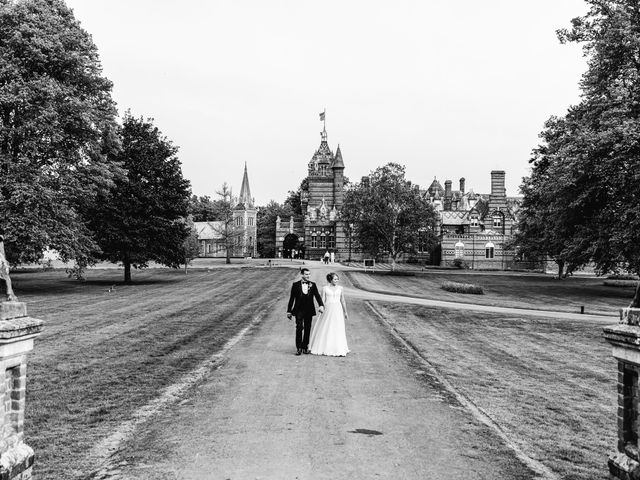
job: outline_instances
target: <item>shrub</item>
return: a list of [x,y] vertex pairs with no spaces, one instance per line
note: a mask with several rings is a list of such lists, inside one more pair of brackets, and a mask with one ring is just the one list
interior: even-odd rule
[[481,286],[473,284],[460,283],[448,281],[446,281],[442,284],[441,288],[447,291],[458,293],[473,294],[484,294],[483,290]]
[[638,280],[624,279],[607,279],[603,281],[604,286],[623,287],[636,287]]
[[467,263],[461,258],[455,258],[452,263],[453,265],[454,266],[461,269],[468,269],[469,267]]
[[616,274],[612,275],[608,275],[607,280],[636,280],[636,282],[639,278],[638,276],[629,274]]

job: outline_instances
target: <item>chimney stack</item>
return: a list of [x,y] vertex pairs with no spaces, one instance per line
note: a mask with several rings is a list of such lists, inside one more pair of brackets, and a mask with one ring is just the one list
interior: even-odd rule
[[505,180],[505,171],[497,171],[493,170],[495,171],[491,171],[491,197],[506,197]]
[[460,178],[459,182],[460,188],[459,188],[461,193],[464,194],[465,192],[465,178],[463,177],[464,178]]
[[450,180],[446,180],[445,183],[444,207],[444,210],[451,210],[452,198],[452,181]]

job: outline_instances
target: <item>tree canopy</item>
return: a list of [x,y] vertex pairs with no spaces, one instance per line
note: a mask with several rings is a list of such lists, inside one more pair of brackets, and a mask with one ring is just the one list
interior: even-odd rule
[[353,224],[353,235],[365,251],[376,256],[388,254],[394,264],[402,254],[417,252],[419,244],[428,249],[436,244],[434,231],[436,213],[427,199],[423,197],[418,188],[405,179],[405,167],[398,164],[390,163],[373,171],[359,183],[352,184],[346,192],[342,213],[344,221],[348,224]]
[[177,149],[153,124],[151,119],[135,118],[128,113],[123,118],[122,135],[122,148],[112,160],[123,165],[127,172],[126,176],[118,177],[113,186],[106,194],[100,194],[90,213],[90,228],[94,232],[101,250],[98,257],[114,262],[122,262],[125,269],[125,282],[131,282],[131,267],[145,267],[149,261],[155,261],[164,265],[176,268],[185,261],[184,242],[190,234],[189,225],[183,220],[187,217],[190,194],[190,183],[183,178],[180,163],[177,157]]
[[288,217],[292,215],[293,211],[290,204],[281,205],[272,200],[266,206],[259,209],[257,215],[257,249],[260,256],[264,258],[274,258],[276,253],[276,220],[279,215],[282,218]]
[[[581,79],[582,99],[578,105],[571,107],[564,118],[550,118],[541,135],[543,142],[533,153],[531,175],[523,184],[525,207],[522,212],[520,226],[524,247],[555,256],[572,265],[581,265],[592,260],[601,273],[622,269],[640,273],[640,200],[637,186],[640,179],[640,6],[636,0],[586,0],[590,8],[586,16],[573,19],[571,28],[558,31],[561,42],[581,42],[589,67]],[[536,232],[541,240],[534,239]]]
[[194,195],[190,198],[189,207],[189,214],[191,215],[194,222],[200,222],[220,220],[221,214],[225,207],[219,199],[213,200],[208,196],[198,196]]
[[89,34],[82,29],[62,0],[25,0],[17,2],[0,0],[0,228],[5,230],[7,255],[12,263],[38,261],[48,247],[58,251],[62,259],[85,258],[97,247],[91,232],[87,227],[81,213],[97,196],[110,188],[115,175],[121,173],[118,166],[109,159],[118,151],[116,112],[111,96],[112,83],[103,77],[97,50]]

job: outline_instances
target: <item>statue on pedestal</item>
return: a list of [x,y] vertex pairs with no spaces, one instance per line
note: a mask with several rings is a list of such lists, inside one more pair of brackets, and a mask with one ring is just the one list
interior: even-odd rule
[[5,282],[7,295],[6,300],[10,302],[14,302],[18,301],[18,300],[13,291],[11,281],[9,274],[9,264],[6,258],[4,247],[4,237],[2,233],[0,233],[0,278]]

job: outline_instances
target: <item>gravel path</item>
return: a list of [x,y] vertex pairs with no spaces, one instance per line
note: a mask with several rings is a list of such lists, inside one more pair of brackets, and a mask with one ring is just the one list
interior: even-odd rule
[[345,289],[345,294],[350,298],[362,300],[369,300],[384,301],[396,303],[402,303],[460,310],[465,310],[506,314],[561,319],[602,322],[605,324],[615,323],[615,317],[602,315],[585,314],[518,308],[471,304],[411,297],[403,295],[384,294],[362,290],[351,287]]
[[[554,478],[543,473],[537,476],[491,428],[481,421],[429,372],[383,323],[372,317],[365,299],[380,296],[347,290],[350,315],[347,334],[352,352],[345,358],[318,357],[310,355],[294,356],[294,325],[285,316],[288,288],[287,284],[274,308],[264,312],[261,320],[224,356],[224,360],[179,402],[167,408],[137,431],[121,448],[99,478],[148,479],[327,479],[367,478],[440,479]],[[320,284],[329,268],[313,266],[312,279]]]

